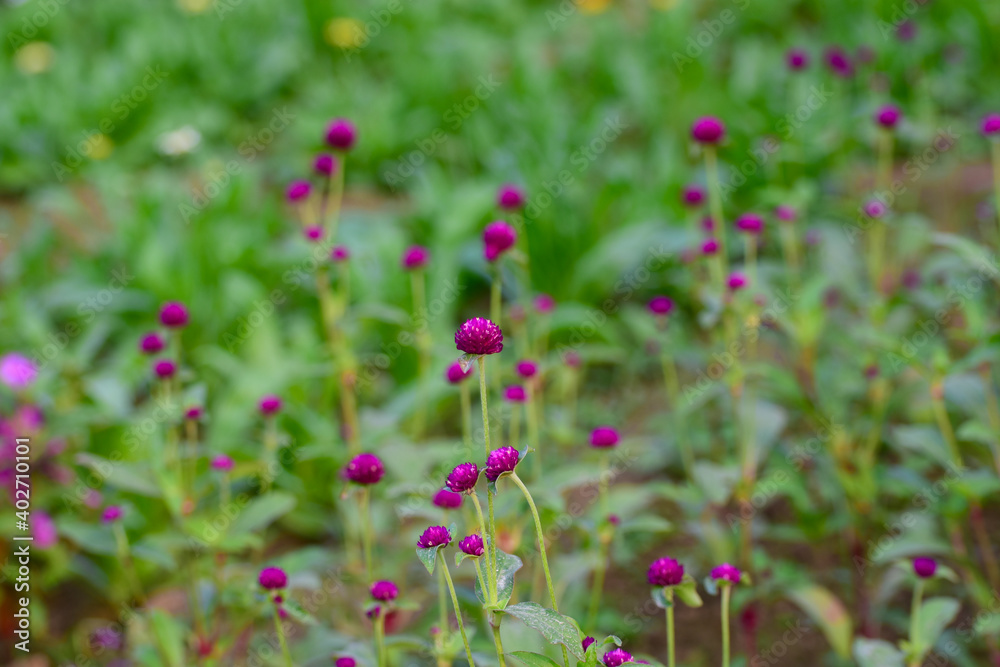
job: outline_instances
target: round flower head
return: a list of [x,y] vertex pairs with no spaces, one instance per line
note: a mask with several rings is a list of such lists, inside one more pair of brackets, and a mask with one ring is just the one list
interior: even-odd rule
[[394,582],[386,580],[381,580],[373,583],[370,588],[370,593],[375,600],[386,602],[396,599],[399,593],[398,588]]
[[807,52],[802,49],[794,48],[789,50],[786,57],[789,68],[794,71],[798,71],[807,67],[809,63],[809,57]]
[[188,311],[182,303],[175,301],[164,303],[161,309],[160,314],[160,321],[165,327],[178,328],[187,325],[189,318]]
[[232,470],[235,464],[232,458],[224,454],[220,454],[212,458],[210,464],[212,469],[223,472],[228,472]]
[[464,553],[476,557],[482,556],[484,552],[484,542],[482,538],[479,534],[471,534],[459,542],[459,549]]
[[617,430],[609,426],[600,426],[592,430],[590,438],[590,443],[592,447],[599,448],[610,448],[616,446],[620,440],[620,436]]
[[595,637],[586,636],[582,641],[582,648],[585,653],[589,647],[595,642]]
[[917,25],[915,21],[911,20],[906,20],[897,27],[896,34],[901,41],[911,41],[916,36],[917,30]]
[[490,452],[488,456],[485,468],[485,472],[486,476],[489,481],[496,481],[502,473],[513,472],[519,460],[519,452],[514,448],[509,446],[496,449]]
[[199,406],[192,406],[186,410],[185,414],[185,418],[192,421],[197,421],[201,419],[203,415],[203,409]]
[[357,139],[357,130],[352,122],[343,118],[336,118],[329,125],[326,132],[326,143],[333,148],[343,151],[348,151],[353,147]]
[[825,59],[828,66],[834,74],[840,77],[845,78],[851,77],[854,72],[854,67],[849,55],[842,49],[836,46],[828,49],[825,54]]
[[34,382],[37,376],[37,370],[33,361],[26,356],[18,353],[9,353],[0,358],[0,382],[13,389],[25,389]]
[[885,105],[878,110],[875,115],[876,122],[882,127],[890,129],[895,127],[901,118],[901,112],[898,107],[891,105]]
[[672,300],[668,297],[659,295],[654,297],[649,301],[648,306],[649,311],[654,314],[664,316],[668,314],[673,310],[674,304]]
[[282,407],[282,401],[278,396],[271,394],[263,397],[259,403],[259,408],[262,415],[267,416],[272,416],[278,413]]
[[741,577],[741,573],[739,569],[732,565],[727,563],[724,563],[711,570],[711,577],[717,581],[727,581],[734,584],[739,582]]
[[340,656],[335,662],[335,667],[356,667],[356,661],[353,657],[347,656]]
[[468,492],[475,488],[479,475],[479,469],[475,463],[468,462],[460,464],[454,468],[447,478],[446,483],[447,488],[454,492],[461,493]]
[[714,232],[716,227],[714,219],[710,216],[704,216],[701,221],[701,226],[704,231],[710,234]]
[[582,359],[579,353],[574,350],[567,350],[563,356],[563,360],[566,365],[571,368],[579,368],[582,364]]
[[422,268],[426,265],[429,260],[430,256],[428,249],[422,246],[415,245],[406,249],[402,257],[401,263],[404,269],[411,270]]
[[534,301],[534,306],[537,312],[541,314],[547,314],[553,311],[555,306],[555,301],[549,294],[539,294]]
[[122,635],[114,628],[110,626],[107,626],[96,629],[89,637],[91,647],[96,651],[106,650],[111,651],[119,651],[123,646],[123,642]]
[[796,216],[796,211],[792,207],[785,205],[780,205],[775,208],[775,214],[776,218],[784,222],[791,222],[795,220]]
[[517,210],[523,207],[526,199],[524,191],[516,185],[510,184],[505,184],[500,187],[497,196],[497,203],[500,208],[510,211]]
[[176,372],[176,364],[170,360],[160,360],[155,363],[153,369],[156,376],[162,379],[172,378]]
[[277,567],[270,566],[264,568],[260,573],[258,579],[259,585],[266,590],[276,590],[284,588],[287,584],[287,575],[283,570]]
[[511,248],[516,243],[517,235],[513,227],[506,222],[498,220],[490,223],[485,228],[483,233],[484,253],[486,260],[490,262],[496,261],[502,253]]
[[304,200],[309,197],[311,190],[311,185],[308,181],[302,180],[297,180],[290,183],[286,190],[286,199],[290,202],[296,203]]
[[352,482],[363,485],[369,485],[374,484],[381,480],[384,474],[384,466],[380,459],[375,455],[368,453],[361,453],[354,457],[347,465],[344,470],[346,477]]
[[510,402],[520,403],[526,401],[526,393],[524,387],[520,385],[512,385],[505,388],[505,399]]
[[914,571],[918,577],[926,579],[931,577],[935,574],[937,566],[935,559],[927,557],[919,557],[914,559],[913,563]]
[[522,378],[529,379],[535,376],[538,370],[537,364],[533,361],[529,360],[523,360],[518,362],[515,369],[517,374]]
[[705,200],[705,190],[700,186],[695,184],[691,184],[684,187],[682,193],[682,200],[685,205],[691,207],[697,207]]
[[732,291],[736,291],[742,289],[747,285],[748,281],[745,275],[739,272],[734,272],[727,278],[727,286]]
[[992,113],[984,117],[981,123],[981,130],[984,135],[989,136],[1000,134],[1000,114]]
[[452,537],[448,529],[443,526],[431,526],[426,529],[418,539],[417,544],[418,548],[428,548],[440,546],[445,546],[451,543]]
[[336,170],[338,166],[336,158],[332,155],[328,153],[322,153],[317,155],[314,161],[314,169],[317,174],[327,176],[332,175]]
[[324,230],[322,226],[318,225],[309,225],[304,228],[303,233],[307,240],[316,242],[322,239],[324,234]]
[[864,213],[871,218],[881,218],[886,214],[887,208],[880,200],[872,200],[865,203],[863,207]]
[[725,132],[725,126],[721,120],[712,116],[706,116],[698,119],[693,123],[691,131],[692,137],[698,142],[704,144],[718,144],[722,139]]
[[486,318],[474,318],[467,321],[456,331],[455,338],[456,348],[467,354],[476,355],[485,355],[499,353],[503,348],[503,334],[499,326]]
[[633,656],[622,648],[615,648],[615,649],[604,654],[602,659],[605,667],[618,667],[623,664],[633,662]]
[[140,340],[139,347],[141,352],[145,354],[155,354],[163,350],[165,346],[165,343],[161,335],[155,332],[151,332],[143,336]]
[[456,361],[449,366],[446,372],[446,376],[449,383],[455,384],[459,383],[470,375],[472,371],[470,366],[467,370],[463,370],[461,362]]
[[115,505],[109,505],[103,510],[101,518],[104,523],[111,523],[120,519],[121,519],[124,513],[122,507]]
[[761,216],[754,214],[745,214],[736,219],[735,225],[737,229],[744,232],[754,234],[758,234],[763,230],[764,222]]
[[650,584],[656,586],[675,586],[681,583],[684,575],[684,567],[676,560],[672,558],[661,558],[652,562],[647,573],[647,579]]
[[717,240],[713,238],[710,238],[703,242],[701,249],[703,255],[713,255],[718,252],[719,248],[719,244]]
[[349,250],[345,246],[337,245],[331,251],[331,260],[338,263],[347,261],[350,256]]
[[433,504],[438,507],[444,509],[455,509],[461,507],[463,500],[463,494],[444,489],[440,489],[433,497]]

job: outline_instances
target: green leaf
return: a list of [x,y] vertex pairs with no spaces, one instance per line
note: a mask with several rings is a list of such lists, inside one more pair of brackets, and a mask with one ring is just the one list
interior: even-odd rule
[[153,631],[157,637],[157,643],[161,648],[168,667],[184,667],[184,631],[178,621],[159,609],[152,609],[151,614],[151,622]]
[[424,565],[429,574],[433,574],[436,562],[438,550],[442,547],[440,546],[433,547],[425,548],[416,547],[416,553],[418,557]]
[[[498,594],[498,603],[497,608],[501,610],[505,608],[512,595],[514,588],[515,573],[523,567],[521,559],[497,548],[497,564],[496,571]],[[481,590],[478,576],[475,583],[475,591],[479,600],[485,604],[486,600],[485,592]],[[485,553],[480,565],[484,568],[488,568],[488,562]],[[487,571],[484,569],[484,577],[487,577]]]
[[[455,553],[455,563],[457,567],[465,560],[469,558],[479,558],[479,556],[475,556],[471,555],[460,550]],[[485,557],[485,551],[483,555]]]
[[675,586],[675,594],[687,607],[696,608],[703,606],[703,602],[701,597],[697,590],[697,582],[689,574],[685,574],[680,585]]
[[293,495],[281,492],[272,492],[254,499],[246,505],[233,523],[229,534],[249,533],[261,530],[280,517],[292,510],[297,502]]
[[805,611],[821,629],[829,642],[838,655],[845,659],[850,656],[852,635],[852,621],[846,609],[840,600],[824,587],[817,585],[811,584],[794,589],[788,593],[789,598]]
[[113,462],[107,459],[85,452],[80,452],[76,458],[78,463],[88,466],[100,476],[104,478],[104,483],[126,491],[149,497],[157,497],[161,496],[161,490],[151,477],[148,465],[141,463],[121,461]]
[[665,593],[664,587],[655,587],[651,589],[651,596],[655,604],[662,609],[666,609],[674,605],[672,603],[667,597]]
[[528,667],[562,667],[560,664],[543,655],[527,651],[515,651],[508,654],[517,658]]
[[854,641],[853,651],[854,658],[860,667],[904,667],[904,654],[891,644],[883,640],[859,638]]
[[532,602],[523,602],[507,607],[504,611],[520,620],[527,626],[539,632],[552,644],[562,644],[574,655],[579,658],[583,658],[581,633],[575,621],[571,618]]
[[959,602],[953,598],[938,597],[925,600],[921,606],[917,620],[919,636],[919,642],[914,646],[914,650],[918,653],[918,657],[922,659],[933,647],[945,629],[956,617],[960,608]]

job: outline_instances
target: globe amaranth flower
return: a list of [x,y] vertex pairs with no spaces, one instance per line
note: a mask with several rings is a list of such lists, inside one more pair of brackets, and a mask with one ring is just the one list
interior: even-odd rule
[[935,573],[937,568],[937,564],[935,559],[928,557],[918,557],[913,560],[913,565],[914,571],[918,577],[926,579],[932,577]]
[[142,353],[147,354],[155,354],[163,350],[165,346],[165,342],[163,338],[159,333],[152,332],[145,335],[140,339],[139,348]]
[[13,389],[24,389],[32,385],[37,376],[37,370],[33,361],[26,356],[19,353],[9,353],[0,358],[0,382]]
[[602,659],[605,667],[618,667],[623,664],[633,662],[633,656],[622,648],[617,648],[604,654]]
[[182,327],[188,324],[189,316],[187,309],[182,303],[175,301],[165,303],[161,308],[160,315],[160,320],[163,325],[167,327],[176,328]]
[[429,260],[430,256],[429,250],[422,246],[414,245],[405,250],[401,260],[402,267],[407,270],[413,270],[423,268]]
[[275,590],[284,588],[287,584],[287,574],[279,567],[269,566],[262,569],[258,578],[258,582],[261,587],[267,590]]
[[497,205],[504,210],[513,211],[520,209],[525,205],[526,197],[522,188],[512,184],[505,184],[500,187],[497,196]]
[[324,228],[320,225],[309,225],[304,228],[303,233],[306,239],[313,242],[316,242],[322,239],[324,235]]
[[863,210],[866,215],[872,218],[882,218],[887,212],[887,208],[884,203],[878,200],[870,200],[863,205]]
[[470,366],[468,369],[463,369],[461,362],[457,361],[449,366],[446,372],[446,377],[449,383],[453,384],[457,384],[469,376],[472,371]]
[[482,556],[485,550],[483,538],[478,534],[470,534],[459,542],[459,549],[464,553],[474,557]]
[[485,474],[488,480],[492,482],[497,480],[501,474],[508,472],[513,472],[519,461],[520,453],[514,448],[509,446],[499,448],[494,450],[489,453],[485,468]]
[[352,482],[363,485],[369,485],[374,484],[381,480],[384,474],[384,466],[380,459],[376,456],[370,453],[361,453],[354,457],[347,465],[344,470],[345,476]]
[[349,120],[342,118],[336,118],[327,127],[325,139],[327,144],[333,148],[343,151],[348,151],[355,145],[357,138],[357,131],[355,125]]
[[717,253],[719,249],[719,244],[717,240],[713,238],[710,238],[703,242],[701,249],[703,255],[713,255]]
[[608,448],[616,446],[620,440],[620,436],[617,430],[609,426],[600,426],[593,429],[590,438],[590,443],[592,447],[599,448]]
[[286,189],[286,198],[289,202],[296,203],[300,202],[308,198],[311,192],[312,187],[308,180],[295,180],[290,183]]
[[539,294],[534,300],[534,306],[537,312],[541,314],[547,314],[552,312],[555,307],[555,301],[552,296],[545,294]]
[[175,375],[177,368],[175,363],[170,360],[160,360],[155,363],[153,369],[155,374],[158,378],[165,379],[171,378]]
[[517,363],[515,369],[517,374],[522,378],[529,379],[535,376],[538,371],[538,367],[535,361],[529,360],[522,360]]
[[342,656],[337,658],[335,662],[335,667],[356,667],[356,661],[353,657],[347,656]]
[[463,500],[463,494],[446,489],[440,489],[434,496],[432,500],[433,504],[438,507],[444,509],[455,509],[461,507]]
[[703,203],[705,196],[705,191],[700,185],[694,184],[689,184],[682,189],[682,202],[687,206],[692,207],[696,207]]
[[825,60],[827,65],[835,75],[844,78],[851,77],[854,73],[854,66],[849,55],[840,47],[834,46],[827,49],[825,53]]
[[115,505],[109,505],[103,510],[101,518],[104,523],[111,523],[122,518],[124,513],[123,509],[119,506]]
[[376,600],[384,602],[392,601],[397,598],[399,591],[397,586],[394,582],[386,580],[381,580],[373,583],[370,588],[371,596]]
[[673,558],[666,557],[658,559],[652,562],[647,573],[647,579],[650,584],[656,586],[676,586],[682,582],[684,574],[684,569],[683,565]]
[[809,58],[808,54],[805,50],[798,48],[794,48],[789,50],[786,56],[787,63],[790,69],[794,71],[798,71],[807,67],[809,63]]
[[728,563],[724,563],[712,569],[710,575],[715,581],[726,581],[734,584],[739,583],[741,576],[740,570],[734,566]]
[[691,130],[692,137],[698,142],[704,144],[716,144],[720,142],[724,136],[725,132],[725,126],[721,120],[712,116],[705,116],[697,119],[693,124]]
[[500,256],[504,252],[511,248],[516,243],[517,235],[515,229],[505,221],[498,220],[490,223],[485,227],[483,232],[484,254],[487,261],[492,262],[496,261]]
[[234,467],[235,463],[233,459],[227,455],[223,454],[219,454],[211,459],[210,465],[212,469],[223,472],[230,472]]
[[735,223],[736,228],[741,231],[752,234],[759,234],[763,229],[764,225],[764,221],[762,217],[756,214],[749,213],[739,216]]
[[674,304],[672,300],[668,297],[660,295],[653,297],[648,304],[648,308],[650,312],[656,315],[667,315],[673,310]]
[[282,409],[282,399],[276,395],[270,394],[262,398],[259,403],[259,409],[262,415],[266,417],[275,415]]
[[203,409],[199,406],[191,406],[186,410],[185,414],[185,418],[192,421],[197,421],[201,419],[204,413]]
[[574,350],[567,350],[563,356],[563,361],[568,367],[577,368],[582,365],[582,359],[579,353]]
[[339,244],[331,250],[331,260],[338,263],[346,261],[350,258],[350,254],[348,248]]
[[775,208],[775,214],[776,218],[784,222],[793,222],[796,218],[796,212],[794,208],[786,205],[780,205]]
[[122,636],[114,627],[108,626],[98,628],[89,636],[90,645],[94,651],[120,651],[124,644]]
[[32,510],[29,519],[33,543],[36,548],[43,549],[48,549],[55,545],[58,541],[58,532],[55,522],[49,514],[41,510]]
[[458,349],[466,354],[475,355],[485,355],[499,353],[503,348],[503,336],[502,331],[498,325],[485,318],[474,318],[465,322],[455,333],[455,342]]
[[898,123],[902,115],[899,108],[891,104],[883,106],[876,112],[875,117],[876,122],[881,126],[888,129],[894,128]]
[[338,163],[335,157],[328,153],[322,153],[317,155],[314,161],[314,171],[320,175],[329,176],[333,174],[338,167]]
[[581,641],[583,651],[586,652],[589,647],[596,641],[594,637],[587,636]]
[[1000,134],[1000,114],[994,113],[990,113],[984,117],[981,123],[981,130],[984,135],[989,136]]
[[897,38],[902,41],[910,41],[915,38],[917,31],[917,27],[916,22],[911,19],[908,19],[897,26],[896,34]]
[[518,403],[522,403],[526,401],[526,393],[524,387],[521,385],[512,385],[505,388],[505,399],[510,402]]
[[451,543],[452,537],[449,530],[443,526],[430,526],[422,533],[417,542],[418,548],[430,548],[440,546],[445,546]]
[[479,475],[479,469],[475,463],[468,462],[457,465],[449,474],[446,481],[446,487],[452,491],[458,493],[463,493],[471,491],[476,485]]
[[739,272],[732,272],[727,280],[727,286],[732,291],[737,291],[747,286],[748,281],[745,275]]

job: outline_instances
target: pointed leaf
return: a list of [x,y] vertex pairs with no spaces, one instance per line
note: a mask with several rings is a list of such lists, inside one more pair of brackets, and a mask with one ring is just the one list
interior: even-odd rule
[[543,655],[526,651],[515,651],[508,654],[517,658],[528,667],[562,667],[560,664]]
[[860,667],[904,667],[904,655],[893,645],[883,640],[859,638],[854,641],[853,654],[855,659]]
[[957,616],[960,606],[957,600],[944,597],[936,597],[925,600],[921,606],[918,617],[919,639],[919,646],[914,647],[918,652],[921,658],[931,650],[945,629]]
[[[498,595],[497,609],[503,610],[509,601],[514,589],[515,573],[522,568],[523,564],[520,558],[497,549],[497,562],[496,571]],[[481,589],[478,576],[475,583],[476,595],[481,602],[486,603],[486,595]],[[484,555],[481,565],[488,568],[487,561]]]
[[789,598],[804,610],[819,625],[830,644],[841,657],[847,659],[850,655],[852,634],[852,621],[846,609],[839,599],[824,587],[816,585],[806,585],[788,592]]
[[693,608],[697,608],[702,606],[703,602],[701,597],[697,590],[697,583],[690,575],[685,574],[681,584],[675,587],[676,596],[687,606]]
[[436,546],[434,547],[424,548],[416,547],[416,553],[418,557],[424,565],[429,574],[433,574],[436,562],[437,554],[441,546]]
[[579,658],[583,658],[581,633],[575,621],[571,618],[532,602],[523,602],[506,608],[505,612],[519,619],[527,626],[539,632],[552,644],[561,644],[567,648],[569,652]]

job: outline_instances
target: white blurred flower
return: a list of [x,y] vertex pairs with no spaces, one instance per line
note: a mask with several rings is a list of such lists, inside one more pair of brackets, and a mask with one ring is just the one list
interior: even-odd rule
[[164,133],[159,136],[157,141],[158,149],[162,154],[172,156],[182,155],[190,152],[201,142],[201,134],[191,126],[187,125],[176,130]]

